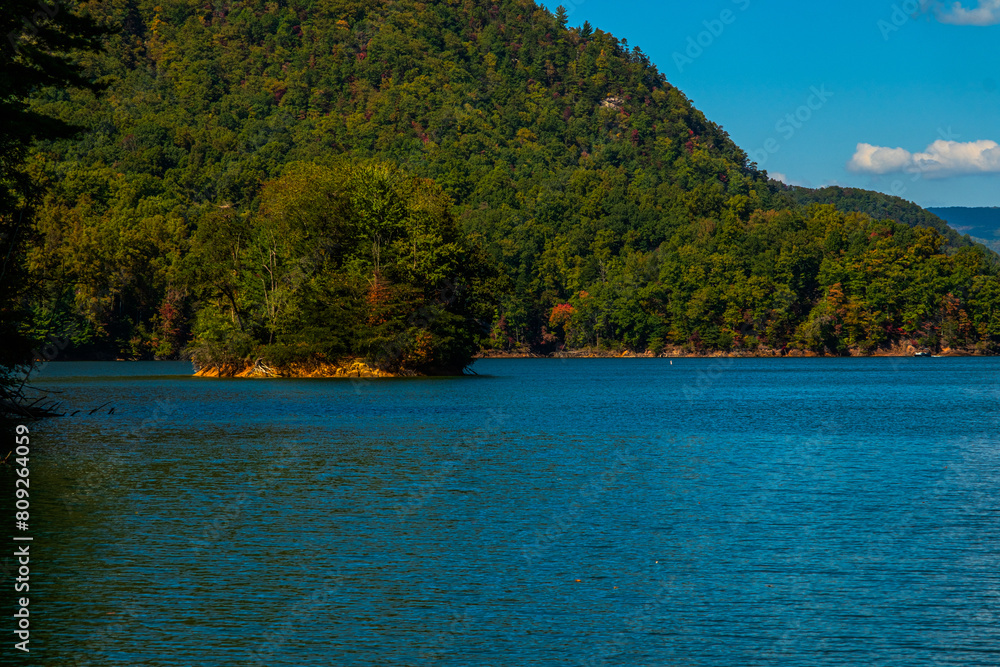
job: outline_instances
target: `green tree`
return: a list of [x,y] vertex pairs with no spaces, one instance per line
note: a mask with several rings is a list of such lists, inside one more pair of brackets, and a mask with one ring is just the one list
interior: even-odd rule
[[232,215],[216,214],[215,220],[200,226],[195,238],[190,274],[193,285],[201,286],[201,302],[191,351],[197,363],[231,372],[261,360],[280,366],[293,363],[312,364],[359,356],[387,371],[460,372],[477,351],[495,305],[495,276],[481,251],[463,238],[451,213],[451,202],[438,186],[425,179],[414,179],[390,164],[368,161],[339,161],[330,166],[293,162],[281,177],[263,187],[259,209],[241,224]]
[[18,377],[20,372],[27,372],[33,360],[32,347],[39,342],[31,338],[30,312],[25,301],[32,287],[27,271],[26,256],[34,212],[41,198],[40,188],[29,177],[26,166],[29,147],[35,139],[71,136],[74,128],[63,121],[34,109],[26,98],[33,92],[44,86],[62,89],[94,86],[77,59],[81,53],[97,50],[106,31],[93,19],[66,4],[41,4],[26,0],[11,0],[0,6],[0,32],[4,37],[0,43],[0,116],[4,121],[0,126],[0,282],[0,358],[0,412],[18,411],[17,405],[23,381]]

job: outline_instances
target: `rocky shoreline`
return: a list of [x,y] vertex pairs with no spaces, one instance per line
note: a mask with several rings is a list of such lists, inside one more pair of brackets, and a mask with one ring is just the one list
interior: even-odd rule
[[844,354],[819,353],[812,350],[762,348],[752,351],[743,350],[733,351],[693,351],[678,347],[669,347],[657,354],[647,350],[640,352],[628,350],[598,350],[590,349],[557,351],[546,355],[523,350],[507,351],[488,350],[476,355],[476,359],[556,358],[777,358],[862,357],[911,357],[921,353],[943,357],[996,356],[978,349],[960,349],[944,348],[938,351],[907,344],[867,352],[857,349],[851,349]]
[[194,375],[198,377],[265,378],[327,378],[362,379],[408,377],[416,377],[418,373],[411,371],[404,371],[397,373],[390,373],[371,366],[361,359],[345,359],[338,363],[293,363],[282,366],[272,366],[259,362],[244,367],[228,366],[210,366],[198,369]]
[[[476,355],[473,359],[515,359],[534,358],[545,359],[622,358],[805,358],[832,357],[908,357],[924,352],[943,357],[994,356],[980,350],[965,350],[946,348],[936,352],[909,345],[900,345],[869,353],[850,349],[846,355],[824,354],[809,350],[760,348],[754,351],[713,351],[695,352],[678,347],[667,348],[658,354],[648,351],[638,352],[627,350],[566,350],[545,354],[522,350],[508,351],[486,350]],[[336,363],[293,363],[282,366],[271,366],[259,361],[245,366],[210,366],[198,369],[195,373],[195,377],[254,378],[329,378],[362,379],[412,377],[421,377],[427,374],[406,370],[394,373],[385,371],[372,366],[362,359],[346,359]],[[451,375],[462,375],[457,371]]]

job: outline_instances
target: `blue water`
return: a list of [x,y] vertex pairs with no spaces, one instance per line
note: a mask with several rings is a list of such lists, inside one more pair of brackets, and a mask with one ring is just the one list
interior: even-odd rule
[[1000,386],[1000,359],[901,359],[753,359],[493,360],[475,364],[479,377],[371,381],[198,379],[184,363],[50,364],[39,381],[80,414],[33,427],[34,665],[673,665],[677,666],[830,665],[1000,665]]

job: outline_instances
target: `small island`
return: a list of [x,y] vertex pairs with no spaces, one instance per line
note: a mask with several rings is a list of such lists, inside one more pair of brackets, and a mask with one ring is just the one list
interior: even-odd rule
[[475,331],[485,328],[493,312],[496,274],[480,250],[459,234],[447,195],[433,181],[408,176],[392,165],[377,161],[347,160],[324,163],[293,163],[281,177],[263,186],[258,209],[248,216],[222,208],[204,224],[188,259],[199,308],[193,318],[192,341],[186,349],[201,376],[268,377],[392,377],[461,374],[481,346]]

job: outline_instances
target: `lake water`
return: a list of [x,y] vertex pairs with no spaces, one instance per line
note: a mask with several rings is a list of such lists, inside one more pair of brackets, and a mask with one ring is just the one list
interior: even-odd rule
[[492,360],[475,363],[479,377],[365,381],[198,379],[184,363],[53,363],[44,370],[38,386],[56,390],[76,416],[38,423],[32,430],[32,665],[295,665],[672,665],[676,666],[831,665],[1000,665],[1000,359],[752,359]]

